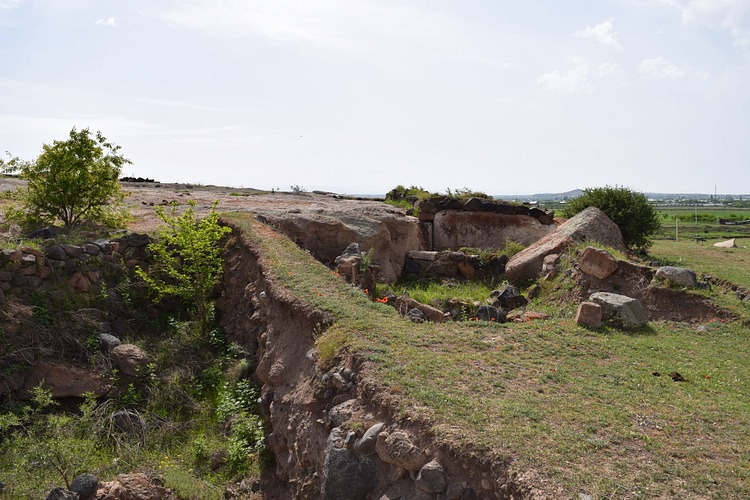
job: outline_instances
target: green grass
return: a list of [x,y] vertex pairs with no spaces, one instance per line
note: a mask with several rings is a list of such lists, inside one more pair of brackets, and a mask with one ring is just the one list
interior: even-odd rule
[[728,248],[714,247],[713,243],[721,240],[709,240],[705,243],[700,244],[686,239],[677,241],[661,240],[656,240],[650,249],[648,254],[666,263],[678,266],[690,268],[701,274],[720,278],[750,289],[750,249],[741,247],[750,245],[750,238],[736,241],[738,248]]
[[[676,208],[663,208],[657,209],[662,223],[660,232],[656,237],[660,239],[675,239],[676,233],[678,239],[684,239],[688,240],[697,236],[709,239],[724,240],[731,238],[750,238],[750,224],[730,226],[719,224],[718,218],[737,220],[750,220],[750,208],[700,207],[696,209],[674,207]],[[675,220],[676,216],[680,219],[676,224]]]
[[[740,324],[708,323],[704,332],[685,324],[656,323],[636,333],[610,329],[589,331],[562,317],[522,324],[449,323],[443,324],[414,324],[399,317],[391,307],[373,303],[288,240],[241,214],[231,217],[264,252],[274,281],[299,299],[331,313],[337,321],[318,338],[318,346],[330,363],[338,349],[346,349],[372,361],[372,373],[389,393],[398,395],[398,412],[426,426],[440,441],[470,448],[487,457],[511,461],[513,468],[522,471],[532,466],[562,488],[561,497],[574,497],[583,492],[598,498],[696,498],[738,498],[750,496],[750,429],[746,424],[750,417],[747,389],[750,384],[750,332]],[[668,374],[678,371],[687,381],[675,383]]]

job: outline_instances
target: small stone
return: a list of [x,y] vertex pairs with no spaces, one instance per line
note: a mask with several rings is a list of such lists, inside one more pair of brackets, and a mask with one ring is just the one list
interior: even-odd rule
[[601,327],[602,323],[602,308],[598,303],[586,301],[579,304],[575,320],[576,324],[587,327],[596,329]]
[[381,422],[370,427],[361,438],[356,441],[354,445],[354,450],[365,456],[369,456],[375,453],[375,447],[378,436],[383,429],[385,424]]

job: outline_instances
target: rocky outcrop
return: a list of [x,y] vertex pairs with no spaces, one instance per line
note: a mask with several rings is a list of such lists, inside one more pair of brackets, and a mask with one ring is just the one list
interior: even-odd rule
[[542,271],[545,257],[551,254],[561,254],[570,246],[588,241],[595,242],[623,252],[626,250],[620,230],[602,211],[594,207],[589,207],[564,223],[553,233],[549,234],[512,257],[506,266],[506,278],[512,281],[534,279],[539,276]]
[[284,211],[256,210],[258,219],[269,224],[309,251],[317,259],[325,264],[330,264],[353,242],[357,242],[363,251],[373,250],[373,261],[380,266],[380,276],[387,281],[395,281],[403,269],[406,253],[411,250],[424,249],[426,244],[415,218],[405,215],[403,211],[382,203],[359,201],[350,205],[343,201],[334,209],[312,209],[300,208]]

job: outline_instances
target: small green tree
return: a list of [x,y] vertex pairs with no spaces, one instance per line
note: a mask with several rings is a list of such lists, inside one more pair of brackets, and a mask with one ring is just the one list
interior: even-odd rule
[[94,136],[87,128],[78,132],[74,127],[65,141],[54,141],[52,145],[45,144],[39,157],[33,161],[24,161],[14,158],[0,164],[3,172],[14,174],[27,181],[27,185],[19,192],[21,206],[6,210],[6,218],[27,227],[39,224],[62,222],[67,229],[73,228],[85,220],[117,226],[123,223],[127,215],[122,206],[124,196],[119,181],[122,166],[131,162],[119,153],[120,146],[112,145],[98,130]]
[[658,214],[644,195],[621,186],[607,186],[585,189],[582,195],[573,199],[568,203],[563,211],[564,217],[571,217],[590,206],[595,206],[604,212],[620,229],[626,246],[635,249],[644,249],[651,245],[651,238],[661,228]]
[[189,206],[182,215],[177,215],[177,207],[173,204],[170,211],[166,213],[163,207],[156,207],[156,214],[166,225],[166,230],[149,247],[153,260],[148,273],[140,268],[136,269],[136,274],[146,281],[153,293],[155,302],[167,295],[176,296],[192,309],[202,333],[206,333],[210,322],[211,295],[221,279],[223,268],[221,241],[232,229],[220,225],[215,201],[208,217],[198,220],[194,212],[195,202],[190,200]]

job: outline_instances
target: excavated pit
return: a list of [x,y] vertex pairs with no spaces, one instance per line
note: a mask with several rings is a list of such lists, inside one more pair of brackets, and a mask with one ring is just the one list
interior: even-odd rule
[[[507,460],[440,441],[431,431],[428,423],[397,416],[398,401],[371,374],[368,361],[352,356],[336,360],[335,366],[323,370],[318,366],[314,347],[315,335],[332,323],[335,318],[291,296],[270,278],[269,266],[259,247],[233,226],[234,233],[226,250],[224,293],[218,304],[221,324],[229,339],[245,347],[254,363],[254,376],[260,387],[261,414],[271,429],[266,445],[274,458],[274,465],[265,471],[261,484],[261,494],[268,499],[317,498],[349,500],[392,498],[429,499],[442,498],[464,499],[497,498],[552,498],[543,481],[533,470],[522,473],[512,472]],[[270,228],[258,226],[259,236],[263,237]]]

